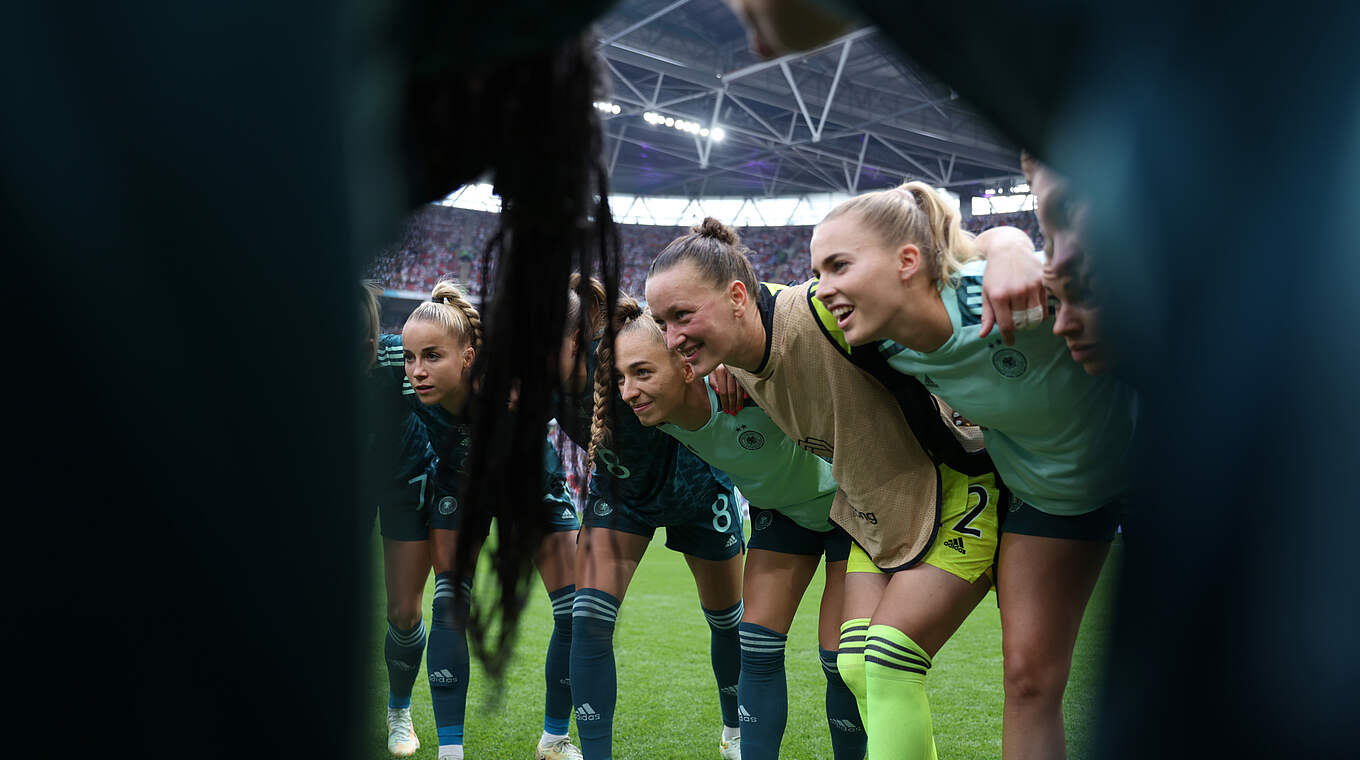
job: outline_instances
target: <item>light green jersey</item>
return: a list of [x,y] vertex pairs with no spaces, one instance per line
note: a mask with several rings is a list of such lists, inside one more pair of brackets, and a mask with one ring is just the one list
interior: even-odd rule
[[1018,497],[1045,512],[1058,515],[1084,514],[1123,496],[1127,489],[1126,458],[1133,430],[1136,399],[1133,390],[1110,375],[1090,377],[1069,355],[1064,340],[1052,333],[1052,318],[1031,330],[1017,331],[1015,346],[1005,346],[997,330],[980,339],[984,261],[966,265],[956,287],[945,286],[940,293],[953,325],[953,334],[939,349],[928,353],[917,352],[890,341],[880,342],[879,349],[893,369],[913,376],[963,416],[982,427],[987,450],[1006,485]]
[[833,527],[827,519],[837,487],[830,464],[796,445],[758,406],[746,406],[734,416],[723,412],[716,395],[704,379],[710,406],[710,419],[694,432],[668,422],[658,426],[710,465],[725,472],[746,498],[756,507],[778,511],[806,529],[824,533]]

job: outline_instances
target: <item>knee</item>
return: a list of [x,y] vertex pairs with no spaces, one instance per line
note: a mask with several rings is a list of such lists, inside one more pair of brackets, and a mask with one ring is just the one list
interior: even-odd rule
[[1066,659],[1047,656],[1040,651],[1017,648],[1004,652],[1004,694],[1008,701],[1060,705],[1068,676],[1069,664]]
[[386,612],[387,620],[392,627],[403,631],[410,630],[416,627],[421,619],[421,610],[418,601],[413,604],[396,603],[389,601]]

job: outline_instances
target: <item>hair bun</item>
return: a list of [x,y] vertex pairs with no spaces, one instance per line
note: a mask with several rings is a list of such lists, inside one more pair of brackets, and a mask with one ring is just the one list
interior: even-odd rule
[[703,237],[712,238],[724,243],[734,246],[740,245],[739,237],[735,231],[718,220],[711,217],[706,217],[701,224],[694,226],[691,231]]
[[464,294],[453,278],[448,275],[442,275],[432,290],[431,297],[432,301],[443,303],[447,303],[451,300],[456,301],[465,298]]

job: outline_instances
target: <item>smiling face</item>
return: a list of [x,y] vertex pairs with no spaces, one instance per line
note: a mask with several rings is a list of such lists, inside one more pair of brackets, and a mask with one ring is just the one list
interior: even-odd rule
[[904,286],[906,279],[918,272],[921,262],[919,249],[913,245],[894,248],[886,244],[874,233],[865,229],[855,213],[846,213],[823,222],[815,228],[810,244],[812,270],[820,277],[817,296],[837,318],[837,324],[850,344],[857,345],[892,337],[891,323],[900,316],[905,301]]
[[739,319],[746,309],[753,307],[747,296],[745,285],[738,281],[731,283],[726,290],[718,288],[701,276],[694,265],[688,262],[682,262],[672,267],[652,274],[647,280],[646,291],[648,306],[664,336],[667,348],[678,350],[699,376],[706,375],[740,349]]
[[457,413],[467,395],[469,382],[468,375],[474,356],[474,349],[464,341],[457,340],[438,324],[423,320],[408,320],[402,331],[403,350],[406,374],[422,403],[428,406],[438,404],[448,411]]
[[695,381],[694,370],[673,350],[667,349],[650,327],[644,325],[625,331],[615,339],[615,381],[621,397],[633,410],[642,424],[649,427],[668,421],[683,402],[686,384]]

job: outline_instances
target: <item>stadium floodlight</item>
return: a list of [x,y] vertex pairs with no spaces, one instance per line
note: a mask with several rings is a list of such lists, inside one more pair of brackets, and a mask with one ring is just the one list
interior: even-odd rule
[[605,101],[597,101],[593,103],[594,107],[604,113],[612,114],[616,115],[621,113],[621,107],[617,104]]
[[1011,194],[1026,194],[1030,193],[1030,187],[1027,183],[1022,183],[1011,187]]
[[649,124],[656,126],[666,126],[701,137],[710,137],[715,141],[722,141],[725,137],[725,131],[719,127],[708,128],[697,122],[682,118],[667,116],[651,111],[643,112],[643,119]]

